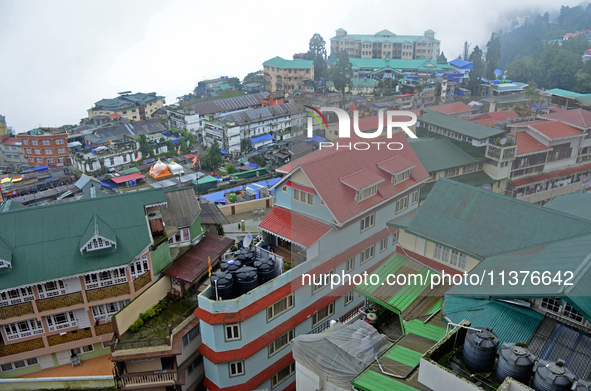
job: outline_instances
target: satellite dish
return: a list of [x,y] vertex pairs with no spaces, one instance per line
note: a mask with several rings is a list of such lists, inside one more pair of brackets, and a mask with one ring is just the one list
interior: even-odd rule
[[506,138],[502,138],[500,141],[501,146],[502,145],[505,145],[507,141],[507,140]]
[[244,238],[243,242],[243,246],[246,248],[250,247],[251,243],[252,243],[253,237],[249,234]]
[[494,72],[495,76],[496,74],[497,76],[502,74],[503,73],[502,70],[498,69],[495,69]]

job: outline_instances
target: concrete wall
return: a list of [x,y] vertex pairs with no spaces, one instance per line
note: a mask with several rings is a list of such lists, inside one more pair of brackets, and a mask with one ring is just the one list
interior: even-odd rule
[[79,377],[73,378],[74,380],[63,381],[51,380],[53,378],[21,379],[9,379],[0,381],[0,391],[27,390],[61,390],[65,389],[82,390],[98,390],[115,390],[113,377],[109,376],[85,377]]
[[267,208],[267,200],[269,200],[269,207],[273,207],[273,201],[272,197],[267,197],[269,198],[264,198],[232,204],[221,206],[219,208],[222,213],[227,216],[243,213],[252,212],[252,209],[256,207],[257,208],[263,207]]
[[150,257],[152,265],[152,270],[154,275],[156,275],[167,266],[172,262],[169,245],[170,243],[166,242],[161,244],[157,249],[150,254]]
[[164,276],[154,283],[146,290],[112,318],[116,320],[119,334],[123,334],[129,327],[132,324],[139,318],[139,314],[144,312],[165,297],[171,288],[170,278],[168,276]]

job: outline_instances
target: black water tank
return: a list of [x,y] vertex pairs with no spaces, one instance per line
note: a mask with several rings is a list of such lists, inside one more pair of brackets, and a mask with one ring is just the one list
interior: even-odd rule
[[463,362],[470,371],[480,373],[492,371],[494,364],[499,341],[496,335],[489,328],[479,331],[468,329],[466,336],[463,349]]
[[255,259],[255,255],[254,250],[244,248],[236,252],[235,259],[235,260],[239,260],[242,264],[243,265],[252,267],[254,263]]
[[221,266],[221,271],[230,272],[228,273],[234,274],[238,269],[242,267],[242,265],[241,261],[237,260],[225,260],[227,261],[222,261]]
[[252,267],[244,266],[235,272],[234,277],[238,285],[238,289],[239,295],[242,295],[257,287],[258,285],[258,276],[257,269]]
[[533,367],[537,358],[529,352],[525,347],[517,346],[514,344],[503,343],[498,359],[495,375],[499,383],[501,383],[509,376],[525,384],[529,384],[530,378],[533,372]]
[[591,383],[581,380],[577,380],[577,383],[573,391],[591,391]]
[[[217,272],[212,274],[210,278],[211,284],[214,290],[214,294],[212,297],[213,299],[226,300],[234,298],[234,284],[232,274],[225,272]],[[216,289],[217,291],[217,297],[216,294]]]
[[557,362],[539,361],[536,366],[534,378],[532,384],[532,388],[537,391],[566,391],[570,390],[575,377],[573,373],[565,366],[563,360],[558,360]]
[[258,272],[258,276],[259,284],[263,284],[268,281],[269,281],[275,277],[276,263],[272,260],[268,258],[261,258],[254,261],[254,266]]

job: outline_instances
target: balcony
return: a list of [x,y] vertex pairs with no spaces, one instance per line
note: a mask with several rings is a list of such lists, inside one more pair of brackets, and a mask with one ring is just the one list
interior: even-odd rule
[[113,333],[112,323],[107,323],[95,326],[94,325],[95,333],[97,336],[106,334]]
[[147,272],[143,274],[139,277],[133,281],[134,288],[135,292],[136,292],[148,284],[152,281],[150,271],[147,271]]
[[47,339],[50,346],[71,342],[87,338],[91,338],[92,334],[90,330],[82,329],[81,330],[73,331],[65,333],[65,335],[60,335],[60,334],[48,336]]
[[12,305],[0,308],[0,318],[2,320],[14,317],[19,317],[28,314],[33,314],[34,310],[31,302],[25,302],[18,304]]
[[516,159],[515,158],[517,147],[516,145],[502,147],[500,146],[489,144],[486,149],[486,153],[485,156],[490,159],[498,162],[502,162]]
[[42,338],[36,339],[18,343],[8,345],[4,345],[0,346],[0,357],[4,357],[17,354],[23,353],[37,349],[41,349],[45,347]]
[[133,389],[140,389],[136,386],[149,385],[154,386],[161,382],[162,387],[171,385],[177,381],[177,370],[163,370],[165,371],[145,372],[128,374],[130,373],[125,373],[121,375],[122,387],[133,387]]
[[38,300],[36,301],[36,305],[39,312],[58,309],[59,308],[64,308],[69,307],[73,305],[79,304],[83,304],[83,297],[81,292],[76,292],[70,294]]
[[90,302],[119,296],[127,294],[130,294],[129,284],[126,281],[126,283],[115,285],[105,287],[86,291],[87,300]]

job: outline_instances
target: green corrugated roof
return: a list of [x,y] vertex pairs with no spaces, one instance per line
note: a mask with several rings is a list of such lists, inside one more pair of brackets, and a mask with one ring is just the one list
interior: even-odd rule
[[383,356],[394,361],[408,366],[412,368],[419,364],[422,353],[404,347],[402,346],[396,345]]
[[443,129],[448,130],[467,137],[478,140],[484,140],[497,137],[505,133],[504,131],[487,126],[448,115],[428,110],[425,110],[423,115],[418,117],[418,121],[436,126]]
[[446,329],[429,323],[425,324],[421,319],[416,319],[404,323],[405,334],[413,334],[429,339],[433,341],[439,341],[444,337],[446,333]]
[[591,193],[583,193],[579,192],[577,193],[571,193],[557,197],[545,205],[545,208],[559,211],[591,220]]
[[11,262],[12,258],[12,251],[8,245],[0,238],[0,260],[4,260],[10,262]]
[[121,175],[128,175],[134,173],[138,173],[141,171],[136,167],[131,167],[126,169],[125,169],[121,171]]
[[[490,271],[495,270],[494,278],[485,278],[480,285],[455,286],[448,291],[449,295],[483,298],[493,297],[502,298],[563,298],[587,319],[591,321],[591,234],[584,235],[536,246],[526,243],[527,248],[487,258],[474,268],[471,273],[481,275]],[[525,274],[520,274],[516,284],[509,284],[514,281],[509,273],[522,271],[537,272],[540,277],[547,271],[552,279],[561,271],[562,283],[547,281],[547,285],[540,281],[536,286],[536,279],[525,278]],[[551,216],[538,221],[538,225],[554,226],[556,224]],[[571,286],[565,286],[564,282],[568,278],[567,271],[571,271],[574,278],[570,279]],[[566,228],[562,227],[555,232],[556,236],[560,235]],[[520,215],[520,211],[513,208],[509,211]],[[571,224],[575,225],[580,221],[573,218]],[[500,271],[504,271],[504,282],[502,278]],[[536,225],[530,222],[526,223]]]
[[582,235],[591,234],[591,221],[501,195],[447,179],[438,179],[429,195],[407,228],[408,232],[431,241],[439,243],[482,257],[511,252],[516,250],[554,242]]
[[441,298],[425,315],[425,316],[429,316],[431,315],[441,308],[441,303],[442,305]]
[[479,187],[485,184],[489,184],[492,186],[493,183],[496,182],[493,178],[488,175],[485,171],[482,170],[471,173],[448,178],[454,181],[466,184],[475,187]]
[[350,81],[352,81],[352,86],[359,87],[375,87],[378,85],[378,81],[374,79],[364,79],[354,78]]
[[581,104],[588,105],[586,104],[591,104],[591,94],[586,94],[583,96],[576,97],[576,101]]
[[527,101],[527,98],[522,94],[513,94],[515,95],[497,96],[490,96],[487,98],[482,99],[482,101],[486,101],[489,102],[495,99],[498,104],[504,104]]
[[213,177],[214,176],[207,175],[197,180],[196,184],[201,184],[213,182],[217,182],[217,178]]
[[[12,251],[12,270],[8,273],[0,275],[0,290],[102,269],[127,264],[151,244],[151,235],[146,220],[144,205],[160,203],[166,201],[162,188],[96,198],[91,198],[37,207],[31,207],[0,214],[0,237]],[[84,256],[80,253],[79,241],[95,214],[112,229],[117,238],[117,249],[110,252]]]
[[13,210],[22,209],[27,207],[18,202],[11,199],[8,199],[0,204],[0,212],[5,212]]
[[416,391],[416,388],[395,379],[373,371],[367,371],[360,376],[354,379],[352,383],[357,389],[365,391]]
[[443,69],[432,60],[423,58],[424,59],[390,59],[392,60],[380,59],[354,58],[349,58],[353,69],[368,68],[379,69],[386,68],[390,68],[398,70],[406,70],[429,69],[435,71],[440,71]]
[[528,308],[494,300],[482,300],[460,297],[450,296],[446,295],[444,303],[444,313],[452,322],[457,324],[466,319],[472,323],[472,327],[479,328],[491,327],[493,332],[499,337],[499,348],[504,342],[511,343],[516,343],[522,341],[529,342],[545,315]]
[[264,66],[269,66],[283,68],[311,69],[313,66],[313,61],[309,60],[287,60],[277,56],[263,63]]
[[415,139],[407,139],[410,145],[428,173],[432,173],[482,162],[487,160],[484,158],[478,159],[473,157],[462,150],[448,139],[444,137],[420,137]]
[[[410,223],[418,211],[418,208],[416,208],[411,211],[402,215],[387,222],[388,227],[402,228],[406,228]],[[421,187],[420,192],[422,192],[423,188],[422,189]]]
[[401,43],[406,42],[413,43],[420,40],[424,40],[434,42],[440,42],[439,40],[432,38],[427,38],[422,35],[397,35],[394,37],[376,37],[376,35],[370,34],[358,34],[350,35],[348,34],[344,36],[336,36],[330,39],[332,41],[336,41],[347,38],[357,41],[362,42],[367,42],[371,43],[376,42],[397,43]]
[[79,243],[79,248],[83,247],[96,235],[100,236],[116,243],[116,235],[110,227],[98,216],[94,215],[91,219],[84,233],[81,237]]
[[587,94],[582,94],[575,92],[567,90],[557,88],[544,91],[544,95],[555,95],[568,98],[573,97],[577,97],[584,96]]

